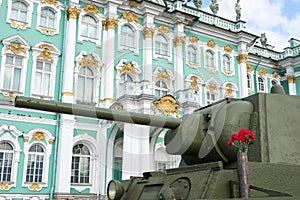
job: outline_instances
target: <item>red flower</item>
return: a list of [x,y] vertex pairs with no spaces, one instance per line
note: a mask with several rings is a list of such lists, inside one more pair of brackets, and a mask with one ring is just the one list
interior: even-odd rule
[[232,146],[233,140],[231,138],[228,142],[228,146]]
[[240,129],[238,133],[232,134],[231,138],[228,142],[228,146],[234,146],[241,152],[247,152],[249,144],[250,144],[257,139],[254,137],[254,133],[252,131],[244,129]]

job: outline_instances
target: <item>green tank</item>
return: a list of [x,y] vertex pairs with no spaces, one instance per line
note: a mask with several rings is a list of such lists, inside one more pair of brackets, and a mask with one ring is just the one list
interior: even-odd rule
[[140,177],[132,177],[128,180],[119,181],[113,180],[109,182],[107,191],[109,199],[148,200],[162,199],[167,200],[178,199],[182,200],[191,199],[228,199],[240,197],[239,182],[236,160],[236,149],[228,147],[227,143],[233,133],[237,133],[241,129],[248,129],[254,132],[257,140],[249,147],[248,156],[248,163],[250,191],[250,199],[300,199],[300,102],[300,97],[284,95],[280,87],[276,86],[271,89],[271,94],[260,93],[241,99],[228,98],[208,106],[198,109],[194,113],[183,116],[181,120],[171,118],[91,107],[22,97],[16,97],[14,106],[75,115],[146,125],[169,128],[165,138],[166,149],[169,154],[181,155],[182,160],[178,169],[167,169],[165,173],[159,172],[146,172]]

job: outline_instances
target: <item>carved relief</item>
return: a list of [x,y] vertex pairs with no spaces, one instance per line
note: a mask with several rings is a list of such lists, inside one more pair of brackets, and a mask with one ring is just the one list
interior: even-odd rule
[[73,96],[73,93],[71,92],[62,92],[62,96]]
[[232,51],[232,47],[228,45],[224,47],[224,51],[228,53],[231,53]]
[[43,34],[52,35],[58,31],[51,29],[50,29],[39,27],[38,30]]
[[32,190],[37,191],[41,190],[42,187],[38,184],[36,183],[31,184],[29,187],[28,185],[28,189]]
[[199,40],[199,38],[195,36],[191,36],[189,39],[190,42],[193,43],[197,43]]
[[277,72],[275,72],[272,74],[273,78],[278,78],[279,74],[278,76]]
[[247,58],[248,60],[248,55],[244,54],[241,54],[237,56],[238,62],[238,64],[245,63],[246,63]]
[[101,98],[100,103],[111,102],[113,101],[113,98],[105,98],[103,99],[102,100]]
[[81,60],[78,67],[79,67],[79,68],[83,66],[94,67],[96,69],[98,69],[99,65],[99,62],[90,54],[88,55]]
[[119,70],[120,75],[127,72],[130,72],[134,75],[137,73],[136,70],[133,65],[132,62],[128,62],[130,63],[124,65],[120,70],[120,72]]
[[192,80],[190,87],[191,88],[197,89],[198,90],[199,89],[198,82],[198,77],[194,76],[192,76],[191,75],[190,80]]
[[56,6],[57,8],[58,6],[58,0],[44,0],[40,3],[45,4],[46,3],[51,5],[52,4]]
[[19,22],[12,20],[11,21],[11,26],[14,28],[21,29],[25,30],[23,29],[26,29],[26,23]]
[[118,20],[117,20],[113,18],[107,18],[107,19],[102,21],[102,25],[104,26],[104,30],[113,29],[115,29],[115,26],[118,24]]
[[99,9],[98,8],[95,4],[88,4],[82,9],[86,12],[91,14],[95,14],[93,15],[100,13]]
[[133,0],[129,0],[129,5],[131,8],[136,7],[137,7],[137,2]]
[[16,96],[13,92],[9,92],[3,91],[2,93],[4,97],[9,98],[15,98]]
[[265,76],[266,75],[266,71],[262,69],[260,69],[259,71],[258,69],[258,74],[261,76]]
[[183,37],[177,37],[174,39],[174,43],[175,47],[180,46],[182,46],[183,42],[185,42],[185,38]]
[[217,85],[213,83],[212,83],[208,85],[207,84],[206,88],[211,91],[216,91],[217,89]]
[[44,139],[45,139],[45,134],[43,132],[39,132],[39,131],[35,133],[34,133],[32,137],[34,139],[39,142]]
[[13,52],[15,55],[16,53],[16,55],[21,53],[21,52],[25,54],[26,54],[26,49],[22,47],[23,46],[19,43],[15,43],[14,42],[10,43],[10,44],[6,46],[5,51],[5,53],[9,50]]
[[115,110],[123,110],[123,105],[120,103],[115,103],[114,105],[113,103],[112,109]]
[[147,27],[145,28],[144,28],[142,32],[143,32],[144,39],[148,38],[152,38],[154,33],[154,29],[153,28],[149,28]]
[[40,57],[44,59],[53,61],[53,58],[52,58],[50,50],[52,50],[52,48],[48,45],[41,45],[38,47],[44,50],[36,57],[40,58]]
[[228,83],[224,86],[227,88],[225,92],[225,96],[233,96],[233,89],[232,91],[233,85],[230,83]]
[[156,107],[154,111],[154,115],[155,114],[158,112],[160,112],[167,116],[172,113],[175,114],[176,117],[179,118],[179,114],[177,110],[180,106],[176,101],[174,97],[170,95],[166,95],[158,100],[153,101],[153,104],[157,106]]
[[52,145],[53,144],[53,140],[49,140],[48,143]]
[[251,65],[249,64],[246,65],[247,69],[247,72],[252,72],[253,71]]
[[9,190],[10,188],[10,184],[4,183],[0,183],[0,190]]
[[216,44],[214,41],[215,40],[211,40],[207,42],[207,46],[213,48],[217,45]]
[[73,7],[68,7],[67,11],[68,19],[72,19],[70,18],[75,19],[77,19],[78,18],[80,14],[80,10],[77,8],[75,7],[71,8]]
[[160,25],[158,28],[158,32],[163,33],[169,33],[170,31],[168,27],[169,26],[164,25]]
[[28,137],[24,137],[23,141],[25,142],[25,143],[29,141],[29,138]]
[[156,79],[155,77],[155,82],[159,79],[164,79],[168,81],[169,83],[171,79],[171,78],[167,71],[165,70],[157,74]]
[[290,83],[296,83],[295,76],[287,76],[286,78],[289,84]]
[[222,72],[227,76],[233,76],[233,71],[229,71],[225,70]]
[[129,23],[133,21],[136,21],[134,22],[139,23],[139,20],[137,15],[130,12],[125,12],[122,14],[122,18],[127,19],[127,20]]

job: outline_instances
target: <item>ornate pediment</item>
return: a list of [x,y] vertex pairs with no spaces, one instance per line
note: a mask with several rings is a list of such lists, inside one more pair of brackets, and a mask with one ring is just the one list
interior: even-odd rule
[[160,112],[167,116],[171,114],[175,114],[176,117],[179,118],[179,114],[177,110],[180,106],[176,101],[176,99],[171,95],[167,95],[157,100],[153,101],[153,104],[157,106],[156,107],[154,111],[155,115],[158,112]]

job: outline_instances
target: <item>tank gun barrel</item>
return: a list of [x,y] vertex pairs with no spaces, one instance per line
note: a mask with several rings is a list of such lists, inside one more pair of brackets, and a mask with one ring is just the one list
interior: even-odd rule
[[175,129],[180,125],[181,121],[180,119],[171,118],[160,116],[151,115],[125,111],[106,109],[92,106],[76,104],[66,103],[47,100],[43,100],[32,98],[17,96],[15,99],[15,107],[21,107],[31,109],[40,110],[59,113],[74,115],[101,119],[117,121],[131,123],[136,124],[153,126],[165,128]]

